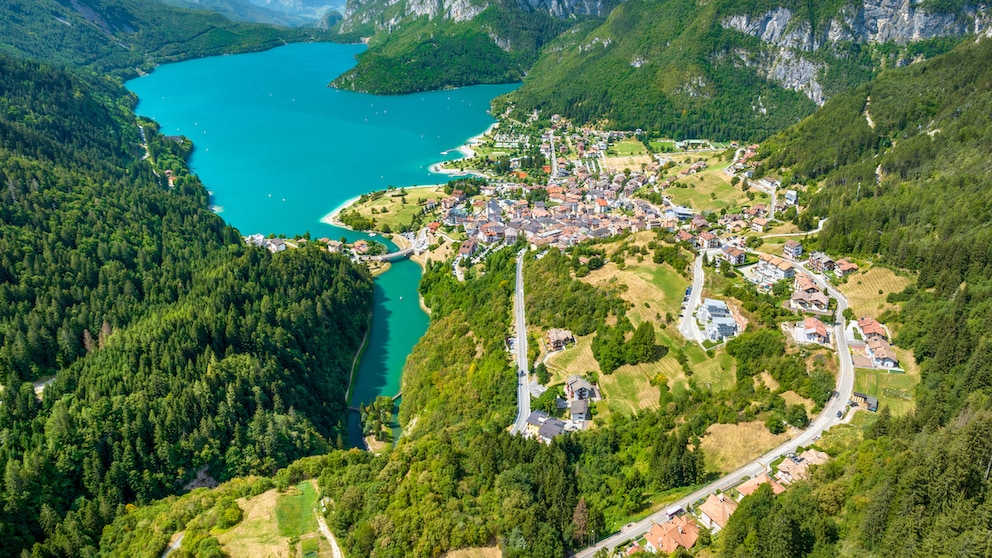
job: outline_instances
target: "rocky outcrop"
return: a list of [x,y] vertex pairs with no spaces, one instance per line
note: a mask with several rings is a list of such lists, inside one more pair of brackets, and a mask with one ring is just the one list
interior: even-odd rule
[[740,14],[728,16],[721,21],[722,26],[759,38],[767,45],[766,51],[751,56],[740,55],[741,60],[764,76],[787,88],[802,92],[819,105],[826,101],[823,88],[816,80],[825,66],[821,63],[812,61],[807,54],[844,42],[905,44],[940,37],[984,33],[989,27],[989,13],[984,5],[965,6],[963,13],[953,14],[930,12],[920,7],[912,0],[864,0],[850,3],[825,25],[821,25],[815,31],[811,21],[798,18],[787,8],[779,7],[759,15]]
[[[394,24],[407,17],[415,17],[441,18],[459,22],[472,20],[489,6],[490,2],[481,0],[349,0],[345,9],[341,32],[349,32],[375,21],[388,11],[392,16],[390,21],[378,27],[387,28],[390,23]],[[521,10],[529,12],[546,12],[555,17],[563,17],[593,15],[606,15],[610,9],[617,4],[615,0],[516,0]]]

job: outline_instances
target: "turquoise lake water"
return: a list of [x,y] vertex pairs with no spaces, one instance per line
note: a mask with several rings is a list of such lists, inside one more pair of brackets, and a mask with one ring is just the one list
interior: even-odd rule
[[[320,221],[350,198],[391,185],[410,186],[445,182],[449,177],[428,172],[432,163],[458,157],[457,147],[495,122],[487,112],[491,99],[516,87],[512,85],[467,87],[455,90],[399,96],[375,96],[330,89],[326,84],[355,64],[355,57],[364,46],[306,42],[257,53],[206,58],[161,66],[149,75],[127,82],[127,87],[140,97],[136,113],[157,120],[164,135],[187,135],[196,145],[190,164],[212,194],[214,209],[245,236],[253,233],[294,235],[309,232],[315,237],[359,239],[368,237]],[[376,279],[373,324],[351,398],[351,406],[372,401],[377,396],[399,393],[402,369],[408,354],[427,328],[428,318],[419,307],[417,288],[422,272],[417,264],[403,260]],[[348,427],[353,441],[361,433],[354,413]]]

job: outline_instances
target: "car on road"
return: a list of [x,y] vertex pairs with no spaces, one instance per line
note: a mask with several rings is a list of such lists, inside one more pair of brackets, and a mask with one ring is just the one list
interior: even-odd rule
[[843,414],[843,411],[838,410],[836,414],[837,418],[841,418]]

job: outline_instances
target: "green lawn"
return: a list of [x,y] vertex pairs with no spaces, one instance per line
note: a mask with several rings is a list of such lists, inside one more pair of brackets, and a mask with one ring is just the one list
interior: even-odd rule
[[313,512],[314,505],[318,498],[318,494],[311,481],[304,481],[279,496],[276,507],[276,513],[280,536],[295,537],[315,531],[317,527],[317,522]]
[[[434,199],[438,201],[446,197],[442,187],[411,187],[405,189],[407,196],[399,196],[399,189],[385,193],[377,199],[349,207],[346,211],[357,210],[362,216],[376,219],[376,230],[383,231],[386,224],[393,232],[398,232],[401,225],[409,225],[415,215],[419,214],[423,209],[420,203],[428,199]],[[374,208],[376,213],[371,213]]]
[[629,139],[631,140],[623,140],[612,145],[610,149],[615,152],[617,156],[629,156],[644,155],[648,153],[643,144],[637,140]]
[[650,143],[651,147],[656,151],[662,152],[675,151],[675,140],[651,140]]
[[904,415],[916,407],[912,396],[915,386],[918,382],[918,378],[910,374],[900,374],[877,370],[855,369],[855,390],[878,398],[880,407],[888,405],[893,415],[900,416]]

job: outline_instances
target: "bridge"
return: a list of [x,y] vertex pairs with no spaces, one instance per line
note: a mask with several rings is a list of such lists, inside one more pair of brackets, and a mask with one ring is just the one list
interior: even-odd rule
[[[402,390],[395,395],[391,397],[391,400],[395,402],[396,401],[400,398],[402,397]],[[352,412],[360,412],[360,408],[359,407],[351,406],[347,406],[348,410]]]
[[411,247],[406,249],[382,255],[376,256],[372,256],[371,259],[387,262],[395,261],[409,256],[415,252],[415,247]]

